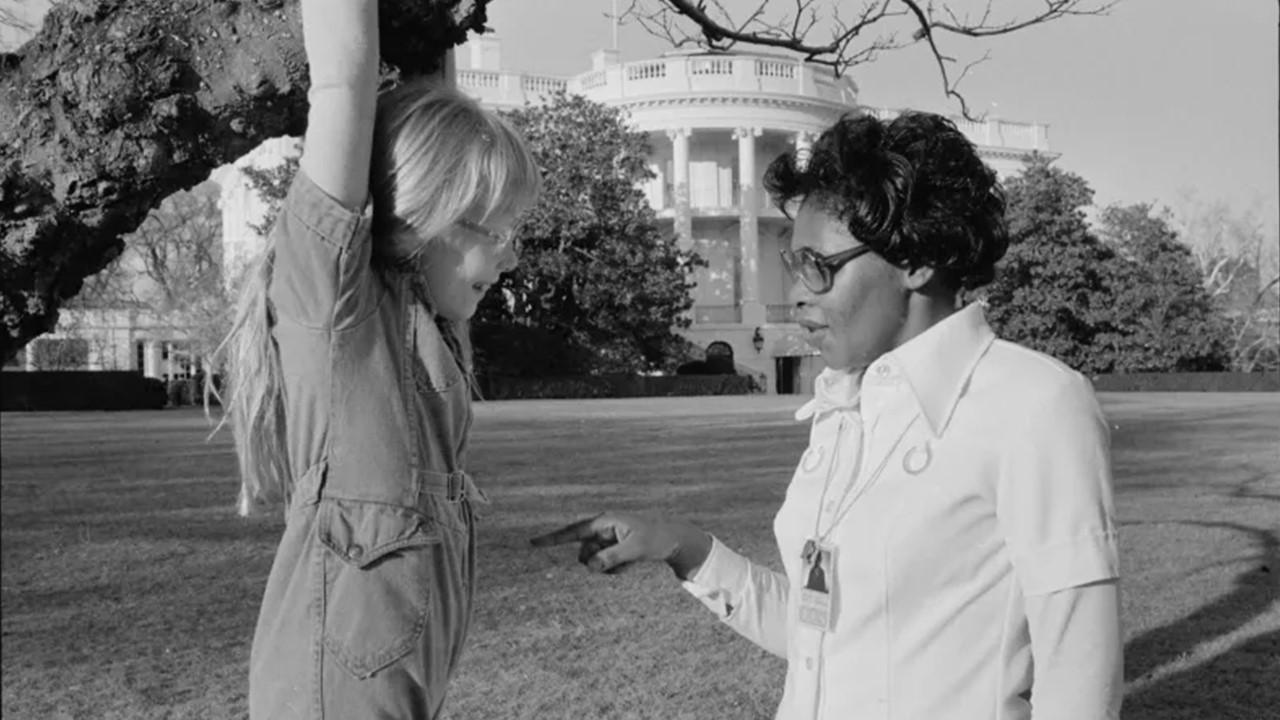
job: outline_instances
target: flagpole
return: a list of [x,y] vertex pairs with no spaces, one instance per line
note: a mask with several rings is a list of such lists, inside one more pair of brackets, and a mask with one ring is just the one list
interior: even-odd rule
[[612,0],[612,49],[617,52],[618,49],[618,0]]

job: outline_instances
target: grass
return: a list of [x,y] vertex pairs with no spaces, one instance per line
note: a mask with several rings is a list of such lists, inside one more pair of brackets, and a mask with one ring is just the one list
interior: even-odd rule
[[[643,568],[607,579],[586,574],[568,549],[532,550],[527,537],[602,509],[679,511],[758,559],[777,565],[770,525],[806,433],[789,415],[797,399],[755,397],[615,401],[490,403],[477,406],[473,469],[494,502],[482,524],[479,604],[469,646],[447,703],[452,720],[479,718],[770,718],[781,690],[783,665],[721,627],[661,568]],[[198,412],[4,414],[1,424],[3,714],[6,720],[60,718],[243,718],[249,639],[281,524],[275,519],[244,521],[233,516],[234,466],[225,435],[206,444],[207,424]],[[1115,394],[1102,397],[1112,423],[1124,576],[1127,687],[1126,720],[1267,720],[1280,708],[1280,547],[1280,394]]]

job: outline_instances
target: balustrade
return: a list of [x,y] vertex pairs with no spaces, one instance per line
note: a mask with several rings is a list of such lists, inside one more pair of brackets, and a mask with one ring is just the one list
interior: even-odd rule
[[667,77],[667,62],[664,60],[653,60],[629,63],[625,66],[628,80],[634,81],[661,78]]
[[782,324],[795,322],[794,317],[794,306],[790,304],[768,304],[766,307],[766,322],[773,324]]
[[741,309],[736,305],[694,305],[693,310],[693,323],[698,324],[733,324],[741,322]]
[[494,71],[460,70],[457,73],[457,83],[460,88],[473,88],[477,89],[488,88],[499,88],[500,73]]
[[568,82],[564,79],[545,76],[524,75],[521,78],[522,89],[527,93],[544,94],[551,94],[555,92],[565,90]]

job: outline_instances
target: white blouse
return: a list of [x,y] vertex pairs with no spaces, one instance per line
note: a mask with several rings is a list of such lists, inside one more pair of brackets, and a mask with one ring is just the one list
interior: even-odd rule
[[[995,339],[978,306],[969,306],[879,359],[860,377],[827,369],[815,380],[815,397],[797,412],[797,420],[811,420],[810,440],[773,524],[785,575],[743,559],[716,539],[709,557],[685,586],[740,634],[789,661],[778,719],[1027,720],[1117,718],[1122,687],[1117,558],[1107,427],[1087,379],[1047,356]],[[802,555],[809,539],[834,549],[833,570],[824,567],[832,611],[827,632],[800,621],[799,606],[809,573]]]

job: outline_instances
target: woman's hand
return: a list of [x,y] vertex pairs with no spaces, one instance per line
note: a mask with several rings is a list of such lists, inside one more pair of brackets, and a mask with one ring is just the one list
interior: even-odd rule
[[690,577],[704,562],[712,546],[711,535],[684,521],[661,516],[606,513],[531,539],[532,546],[544,547],[575,542],[579,543],[579,561],[593,571],[609,573],[617,572],[632,563],[642,561],[665,561],[682,580]]

